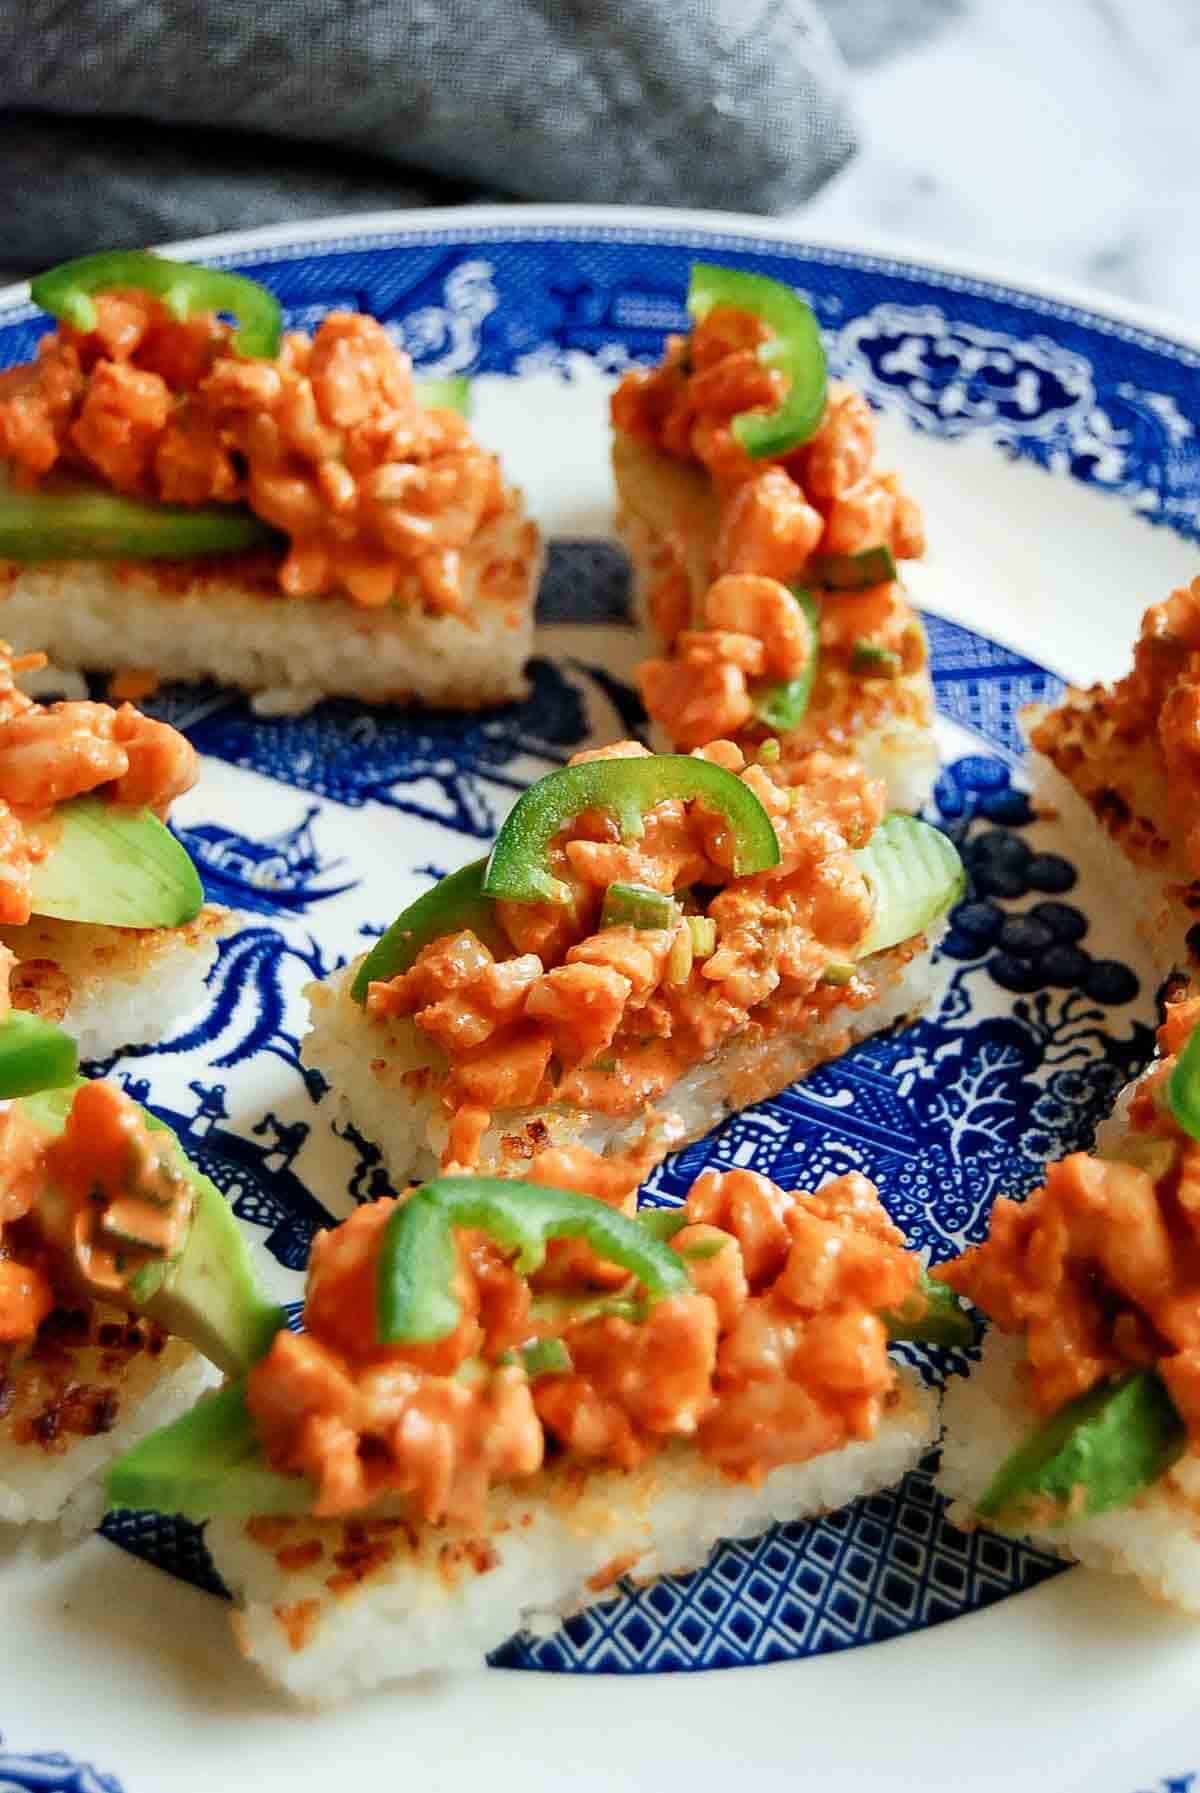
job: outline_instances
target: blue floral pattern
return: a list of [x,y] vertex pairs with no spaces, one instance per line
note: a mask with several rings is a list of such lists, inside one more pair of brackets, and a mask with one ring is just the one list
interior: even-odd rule
[[[608,542],[556,543],[540,601],[541,636],[527,701],[474,718],[326,703],[304,718],[259,719],[241,699],[210,687],[167,688],[154,703],[205,755],[225,794],[178,825],[214,897],[240,910],[244,922],[221,946],[205,1013],[155,1050],[121,1054],[105,1067],[165,1117],[221,1188],[297,1299],[299,1271],[314,1231],[386,1186],[378,1150],[352,1128],[332,1129],[323,1080],[299,1066],[303,983],[326,975],[390,920],[389,880],[421,880],[477,854],[517,790],[588,740],[643,727],[637,696],[613,669],[629,613],[626,565]],[[1192,352],[1135,328],[1011,290],[865,256],[678,229],[523,227],[515,221],[460,234],[439,227],[242,253],[228,259],[271,284],[297,326],[335,306],[372,310],[429,374],[548,372],[569,383],[588,365],[613,370],[658,356],[667,332],[685,326],[683,298],[692,251],[781,276],[805,290],[820,317],[832,365],[918,429],[944,438],[981,437],[1012,455],[1114,493],[1152,521],[1200,539],[1200,391]],[[1054,827],[1035,819],[1021,790],[1019,709],[1054,697],[1058,682],[1034,661],[945,618],[927,617],[947,767],[936,790],[936,818],[963,850],[971,883],[944,940],[947,980],[938,1011],[908,1030],[872,1041],[676,1156],[650,1179],[649,1200],[674,1202],[703,1165],[751,1164],[788,1184],[809,1184],[853,1166],[876,1178],[895,1217],[934,1260],[980,1234],[996,1192],[1028,1190],[1047,1157],[1079,1145],[1151,1048],[1152,991],[1109,941]],[[752,1664],[841,1650],[943,1621],[1012,1595],[1056,1571],[1049,1558],[988,1533],[965,1537],[948,1524],[925,1465],[896,1488],[822,1519],[721,1548],[704,1570],[619,1594],[547,1639],[515,1638],[494,1657],[503,1666],[567,1672],[660,1672]],[[113,1541],[212,1592],[221,1591],[197,1530],[153,1514],[113,1514],[104,1529]],[[61,1793],[120,1793],[115,1781],[60,1758],[0,1756],[0,1783]],[[25,358],[46,321],[20,306],[0,317],[0,366]],[[1186,1793],[1193,1776],[1161,1782],[1162,1793]]]

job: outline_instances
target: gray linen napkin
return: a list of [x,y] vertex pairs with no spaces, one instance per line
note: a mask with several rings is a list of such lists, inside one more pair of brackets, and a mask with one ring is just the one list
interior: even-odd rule
[[798,204],[841,166],[854,149],[843,64],[812,0],[258,0],[0,0],[0,186],[7,197],[0,263],[34,267],[102,245],[124,245],[297,217],[481,197],[695,205],[772,211]]

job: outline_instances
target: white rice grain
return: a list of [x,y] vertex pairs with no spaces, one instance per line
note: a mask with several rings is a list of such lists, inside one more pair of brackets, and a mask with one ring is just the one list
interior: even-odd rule
[[[438,1090],[446,1059],[409,1018],[371,1019],[349,993],[361,959],[329,981],[307,986],[313,1024],[301,1043],[304,1062],[320,1071],[333,1089],[337,1111],[380,1147],[397,1187],[435,1172],[447,1142],[449,1123]],[[663,1133],[673,1146],[704,1136],[733,1112],[778,1091],[857,1042],[920,1013],[929,1002],[936,977],[928,953],[912,942],[863,962],[862,970],[877,986],[876,1001],[859,1010],[834,1009],[823,1023],[800,1034],[734,1040],[684,1074],[652,1107],[672,1120]],[[539,1145],[583,1144],[606,1154],[626,1149],[642,1137],[646,1117],[611,1118],[560,1106],[497,1112],[481,1143],[479,1170],[518,1176],[535,1138]]]
[[22,927],[0,930],[0,940],[14,952],[18,962],[10,982],[18,1004],[59,1023],[75,1038],[84,1061],[102,1059],[122,1047],[154,1042],[201,1004],[205,981],[217,957],[217,940],[235,924],[231,913],[209,904],[190,924],[174,929],[143,930],[121,929],[35,917]]
[[758,1488],[727,1480],[687,1445],[673,1446],[634,1471],[599,1470],[582,1480],[549,1469],[522,1485],[493,1488],[485,1527],[417,1526],[382,1509],[358,1521],[212,1519],[205,1535],[214,1563],[240,1604],[234,1623],[241,1649],[278,1687],[306,1702],[326,1704],[419,1672],[478,1669],[487,1653],[523,1627],[544,1635],[575,1610],[615,1597],[621,1575],[640,1581],[699,1567],[720,1538],[754,1537],[772,1524],[834,1511],[854,1499],[892,1485],[915,1464],[936,1436],[936,1400],[902,1371],[897,1397],[874,1438],[774,1472]]
[[470,710],[523,695],[523,668],[531,652],[534,602],[541,565],[541,540],[517,493],[508,491],[506,509],[483,527],[462,554],[463,616],[427,614],[418,603],[369,608],[340,597],[286,598],[261,576],[253,583],[233,559],[178,563],[59,562],[25,566],[0,563],[0,633],[18,652],[49,647],[54,668],[107,672],[149,669],[163,680],[214,680],[255,694],[257,706],[267,713],[295,712],[329,695],[373,703],[414,700]]
[[0,1426],[0,1524],[54,1523],[61,1539],[75,1538],[98,1524],[104,1509],[102,1474],[109,1463],[147,1433],[179,1416],[219,1379],[217,1370],[188,1345],[172,1338],[156,1356],[140,1351],[131,1361],[105,1365],[102,1354],[92,1347],[56,1352],[56,1378],[67,1384],[109,1390],[117,1402],[115,1424],[97,1436],[74,1436],[68,1429],[45,1441],[28,1433],[42,1395],[38,1391],[39,1370],[36,1362],[8,1371],[9,1412]]

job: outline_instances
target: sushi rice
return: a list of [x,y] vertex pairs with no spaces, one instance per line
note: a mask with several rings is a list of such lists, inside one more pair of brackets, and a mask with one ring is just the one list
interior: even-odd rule
[[[300,1048],[304,1062],[320,1071],[332,1088],[337,1109],[381,1149],[396,1186],[434,1173],[446,1145],[450,1125],[436,1086],[438,1048],[406,1017],[373,1020],[349,995],[361,958],[332,980],[306,987],[313,1023]],[[655,1106],[664,1119],[663,1150],[702,1137],[735,1111],[776,1092],[859,1041],[920,1014],[928,1004],[938,978],[928,950],[945,927],[940,921],[928,934],[862,961],[862,973],[877,983],[877,1000],[862,1010],[833,1009],[824,1022],[799,1034],[734,1039],[680,1077]],[[637,1144],[646,1120],[611,1118],[558,1106],[499,1112],[481,1142],[478,1170],[520,1175],[523,1163],[541,1146],[580,1144],[608,1154]]]
[[[6,1412],[0,1423],[0,1524],[54,1523],[63,1542],[94,1528],[104,1511],[102,1473],[108,1464],[147,1433],[182,1414],[219,1379],[217,1371],[188,1344],[170,1338],[158,1348],[110,1349],[95,1342],[102,1324],[129,1337],[131,1322],[115,1310],[94,1310],[91,1314],[91,1343],[55,1343],[52,1367],[55,1385],[85,1393],[106,1406],[105,1429],[92,1436],[75,1435],[65,1428],[55,1433],[54,1404],[46,1400],[43,1372],[35,1358],[13,1367],[5,1376]],[[36,1422],[42,1438],[28,1436],[29,1423]]]
[[62,562],[23,566],[0,562],[0,634],[19,651],[49,645],[55,669],[111,672],[152,668],[159,679],[210,679],[251,692],[262,713],[299,713],[326,696],[346,696],[369,704],[413,699],[450,708],[475,709],[523,695],[523,669],[531,651],[534,602],[542,561],[541,539],[519,493],[509,488],[503,511],[483,526],[461,554],[464,615],[429,615],[416,602],[373,609],[339,597],[285,598],[278,592],[273,565],[223,557],[188,563]]
[[219,938],[234,926],[235,918],[226,910],[208,904],[192,922],[174,929],[125,929],[35,917],[19,928],[0,929],[0,939],[18,958],[10,983],[15,1004],[61,1024],[77,1041],[83,1061],[102,1059],[120,1048],[157,1040],[202,1002],[204,985],[216,959]]
[[486,1654],[522,1628],[546,1636],[575,1610],[616,1597],[623,1575],[637,1582],[699,1568],[719,1539],[755,1536],[776,1522],[794,1521],[838,1509],[851,1500],[895,1484],[933,1443],[937,1429],[935,1397],[903,1372],[874,1438],[777,1469],[756,1486],[728,1480],[685,1444],[674,1445],[633,1471],[544,1471],[526,1482],[492,1489],[484,1527],[415,1525],[384,1505],[352,1520],[214,1517],[205,1538],[216,1567],[240,1605],[234,1623],[241,1649],[277,1686],[304,1702],[327,1704],[408,1675],[482,1667]]

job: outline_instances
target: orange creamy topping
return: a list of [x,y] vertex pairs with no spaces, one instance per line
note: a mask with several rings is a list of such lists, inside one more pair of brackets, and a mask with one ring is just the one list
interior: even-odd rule
[[[498,958],[469,929],[428,944],[407,973],[370,986],[366,1012],[377,1019],[409,1015],[446,1058],[443,1097],[448,1109],[501,1110],[552,1101],[611,1115],[636,1114],[734,1033],[796,1031],[842,1004],[861,1007],[874,996],[870,979],[845,967],[873,918],[870,892],[852,854],[868,840],[883,815],[884,789],[853,762],[818,753],[780,765],[749,764],[730,742],[715,742],[702,755],[740,774],[767,808],[781,845],[781,864],[766,874],[733,880],[725,823],[699,805],[666,800],[648,813],[642,838],[625,845],[613,817],[590,811],[565,831],[552,849],[551,868],[572,890],[571,906],[497,904],[498,919],[510,945]],[[603,891],[614,881],[638,883],[687,899],[669,928],[599,927]],[[698,957],[686,914],[711,923],[713,951]],[[643,755],[646,750],[629,741],[601,751],[610,756]],[[841,981],[825,979],[833,963]]]
[[127,703],[118,708],[82,700],[40,704],[18,688],[15,675],[44,665],[44,655],[14,656],[8,644],[0,641],[0,925],[21,925],[29,920],[32,870],[46,847],[27,825],[48,819],[56,805],[86,794],[100,795],[113,803],[134,808],[149,807],[164,818],[171,802],[193,786],[198,772],[197,756],[185,737],[169,725],[144,716]]
[[1048,1168],[1045,1183],[1023,1203],[1001,1199],[993,1208],[988,1239],[932,1273],[982,1308],[1003,1331],[1025,1334],[1030,1392],[1039,1410],[1051,1413],[1101,1381],[1131,1369],[1156,1368],[1195,1442],[1200,1442],[1200,1145],[1178,1127],[1165,1103],[1165,1088],[1178,1052],[1200,1019],[1200,998],[1170,1008],[1159,1038],[1165,1056],[1138,1084],[1128,1114],[1130,1133],[1119,1160],[1076,1152]]
[[[821,425],[810,441],[778,460],[751,459],[730,427],[737,413],[778,404],[784,376],[759,364],[755,350],[766,334],[762,321],[728,307],[717,307],[686,337],[672,337],[660,367],[627,373],[611,402],[614,428],[662,453],[701,464],[711,477],[719,513],[710,571],[713,582],[693,616],[693,595],[681,559],[673,556],[650,596],[651,615],[668,651],[639,668],[639,683],[648,711],[684,749],[752,727],[751,683],[795,679],[803,670],[807,638],[788,584],[802,583],[809,558],[888,546],[897,559],[919,557],[925,549],[921,511],[892,474],[877,470],[872,412],[861,394],[833,384]],[[827,711],[860,643],[882,651],[899,672],[914,672],[924,664],[924,643],[912,612],[894,583],[828,602],[821,630],[821,682],[812,703]],[[856,680],[861,726],[895,694]],[[852,718],[839,715],[839,727],[852,727]]]
[[460,554],[483,523],[503,510],[506,500],[496,459],[477,444],[461,416],[419,404],[408,359],[373,318],[354,313],[330,313],[313,336],[289,332],[276,359],[242,359],[230,350],[230,329],[210,315],[175,322],[149,294],[130,292],[96,297],[97,328],[86,335],[63,324],[39,343],[37,361],[0,375],[0,451],[20,483],[35,485],[50,472],[82,473],[123,493],[188,505],[243,502],[289,539],[278,569],[278,587],[290,597],[343,593],[365,607],[410,602],[437,614],[463,610]]
[[75,1095],[63,1132],[51,1140],[38,1131],[15,1104],[0,1114],[0,1345],[27,1344],[60,1301],[77,1303],[81,1288],[119,1303],[132,1275],[144,1265],[173,1257],[182,1247],[193,1210],[193,1191],[161,1134],[152,1134],[138,1106],[111,1083],[85,1083]]
[[[317,1486],[316,1516],[351,1514],[387,1492],[407,1495],[422,1518],[477,1520],[490,1485],[533,1475],[544,1462],[569,1458],[588,1466],[631,1468],[675,1439],[688,1439],[729,1477],[756,1480],[775,1468],[873,1435],[896,1382],[881,1313],[902,1305],[918,1284],[919,1266],[865,1178],[851,1172],[814,1193],[788,1193],[755,1172],[704,1172],[688,1195],[687,1223],[671,1242],[687,1263],[692,1291],[654,1304],[643,1321],[595,1310],[596,1282],[586,1268],[553,1277],[553,1296],[546,1297],[544,1274],[521,1278],[480,1233],[459,1232],[455,1289],[464,1315],[455,1334],[434,1346],[379,1347],[373,1333],[375,1271],[381,1236],[395,1204],[390,1197],[370,1204],[315,1240],[308,1275],[304,1335],[282,1332],[249,1378],[248,1399],[270,1461],[277,1469],[309,1475]],[[573,1367],[531,1381],[509,1354],[525,1343],[561,1338]]]

